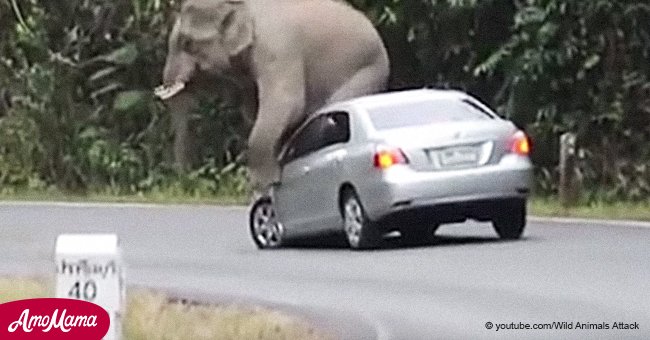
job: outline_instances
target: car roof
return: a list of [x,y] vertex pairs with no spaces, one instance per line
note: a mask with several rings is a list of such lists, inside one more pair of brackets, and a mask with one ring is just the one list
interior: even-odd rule
[[334,111],[343,110],[350,107],[365,109],[382,106],[386,106],[402,102],[412,102],[427,99],[432,100],[455,99],[461,100],[473,97],[466,93],[458,90],[448,89],[442,89],[423,88],[419,89],[400,90],[363,96],[330,104],[323,107],[311,115],[296,128],[283,146],[281,154],[284,152],[288,142],[292,139],[310,122],[319,116],[330,113]]
[[425,88],[423,89],[403,90],[376,94],[368,95],[332,104],[322,108],[319,113],[335,110],[339,108],[352,106],[356,108],[364,109],[397,104],[401,102],[410,102],[429,99],[430,100],[457,99],[462,99],[471,98],[471,96],[461,91],[444,89],[429,89]]

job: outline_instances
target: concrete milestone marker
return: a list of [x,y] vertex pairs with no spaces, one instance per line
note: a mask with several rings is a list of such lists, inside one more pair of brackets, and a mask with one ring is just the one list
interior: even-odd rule
[[99,305],[109,313],[110,319],[110,328],[104,339],[109,340],[116,340],[121,338],[121,318],[124,295],[123,272],[118,237],[114,234],[63,234],[58,236],[56,243],[55,258],[57,275],[56,286],[56,297],[85,300]]

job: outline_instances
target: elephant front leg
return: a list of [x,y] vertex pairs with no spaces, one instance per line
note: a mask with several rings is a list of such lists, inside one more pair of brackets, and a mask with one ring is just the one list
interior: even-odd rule
[[269,131],[259,128],[257,122],[251,133],[248,143],[249,147],[248,154],[248,163],[250,174],[250,182],[252,190],[257,193],[263,193],[271,184],[280,181],[280,169],[276,157],[277,141],[275,136],[269,136]]
[[248,162],[252,189],[258,193],[266,191],[271,184],[280,181],[281,171],[277,158],[285,138],[292,133],[294,128],[305,118],[304,110],[305,104],[304,84],[302,74],[296,74],[296,68],[282,72],[278,72],[276,77],[270,76],[260,82],[259,91],[259,111],[248,141]]
[[258,112],[258,101],[259,103],[257,86],[255,82],[246,80],[239,84],[239,88],[241,92],[242,97],[241,110],[242,117],[245,124],[247,128],[251,128],[254,124],[257,112]]
[[[281,112],[285,113],[300,110],[300,107],[286,107],[288,108],[277,109],[282,111],[266,111],[262,108],[258,114],[258,118],[251,132],[248,142],[248,163],[252,188],[256,193],[265,192],[272,184],[280,181],[281,177],[281,169],[277,158],[283,143],[282,138],[291,124],[287,120],[288,117],[278,117]],[[270,116],[270,119],[260,118]],[[273,115],[274,112],[278,112],[278,115]]]

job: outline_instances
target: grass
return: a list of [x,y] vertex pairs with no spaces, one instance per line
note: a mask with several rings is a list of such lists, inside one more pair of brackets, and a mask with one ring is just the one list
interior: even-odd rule
[[209,204],[232,205],[240,205],[248,203],[248,197],[241,195],[220,195],[200,194],[192,195],[184,193],[170,192],[155,192],[143,194],[123,195],[104,193],[77,194],[67,193],[55,190],[49,190],[47,191],[23,191],[12,193],[0,193],[0,201],[28,201],[73,202],[97,202],[120,203],[143,203],[166,204]]
[[[316,331],[304,321],[283,313],[265,308],[231,305],[217,306],[172,302],[164,295],[142,290],[127,294],[125,317],[123,325],[124,339],[129,340],[220,339],[296,339],[314,340],[330,338]],[[0,303],[29,298],[48,297],[50,290],[43,281],[31,278],[18,278],[0,277]]]
[[612,219],[631,220],[650,221],[650,202],[646,202],[632,203],[628,202],[608,203],[599,202],[588,204],[579,204],[573,207],[568,208],[561,206],[556,198],[533,198],[529,204],[529,214],[537,216],[568,217],[595,219]]
[[43,283],[36,279],[29,278],[13,279],[4,277],[0,277],[0,303],[30,298],[46,297],[51,293]]

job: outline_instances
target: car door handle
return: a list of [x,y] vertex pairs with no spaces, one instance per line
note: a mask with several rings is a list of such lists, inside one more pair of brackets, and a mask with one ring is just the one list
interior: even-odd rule
[[303,169],[303,174],[308,174],[311,170],[312,169],[308,166],[303,166],[302,171]]

